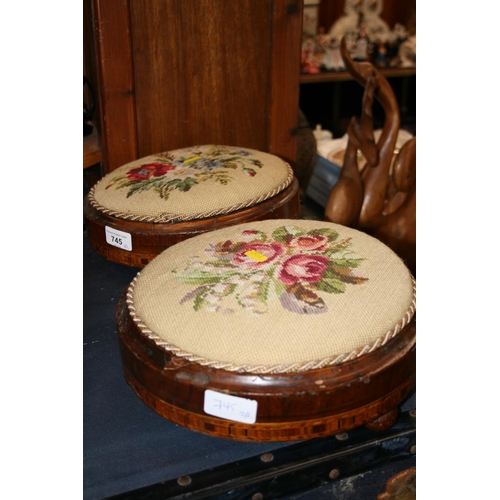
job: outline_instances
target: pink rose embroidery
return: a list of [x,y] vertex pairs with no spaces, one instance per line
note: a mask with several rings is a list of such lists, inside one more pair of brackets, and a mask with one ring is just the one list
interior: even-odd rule
[[277,298],[283,309],[301,315],[328,313],[329,305],[323,298],[327,294],[333,296],[347,292],[348,286],[365,284],[369,279],[360,275],[357,269],[364,259],[353,252],[351,238],[338,239],[339,235],[333,228],[323,227],[306,231],[300,227],[280,226],[270,234],[257,229],[246,229],[241,232],[241,238],[222,241],[205,248],[211,259],[203,262],[195,255],[184,269],[174,270],[178,281],[191,285],[199,285],[196,289],[186,294],[181,303],[192,301],[194,311],[203,310],[231,314],[238,306],[254,316],[270,312],[270,303]]
[[289,242],[290,247],[300,249],[306,251],[319,251],[327,249],[330,243],[327,237],[317,234],[310,235],[306,235],[294,238]]
[[284,263],[279,272],[278,278],[282,283],[291,285],[300,282],[314,283],[320,280],[326,268],[329,261],[327,257],[316,255],[295,254],[288,258]]
[[268,264],[284,253],[284,250],[282,245],[278,243],[273,243],[269,244],[263,243],[249,243],[236,253],[232,261],[233,264],[250,266],[251,267],[261,267]]

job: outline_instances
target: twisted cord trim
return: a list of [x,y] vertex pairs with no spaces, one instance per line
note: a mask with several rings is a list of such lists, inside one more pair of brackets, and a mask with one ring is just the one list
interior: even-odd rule
[[140,273],[139,272],[127,288],[126,301],[131,318],[144,336],[152,340],[161,348],[174,355],[200,365],[240,373],[273,374],[279,374],[299,372],[318,369],[343,363],[357,358],[365,354],[370,353],[383,346],[401,332],[411,322],[416,310],[416,281],[412,277],[413,289],[413,295],[411,304],[401,320],[390,330],[370,344],[347,353],[341,354],[334,357],[329,357],[304,363],[283,364],[270,366],[266,365],[242,365],[208,359],[183,350],[172,344],[162,339],[145,325],[143,321],[137,316],[133,300],[133,292]]
[[164,213],[153,215],[138,215],[112,210],[105,207],[98,203],[95,199],[95,190],[97,184],[93,186],[88,194],[89,201],[92,207],[104,214],[122,219],[140,222],[163,223],[168,223],[188,221],[213,217],[234,212],[241,209],[250,207],[273,197],[285,189],[292,183],[294,176],[293,170],[287,162],[286,164],[288,171],[285,181],[273,190],[265,194],[251,200],[228,207],[211,211],[185,215],[174,214],[170,213]]

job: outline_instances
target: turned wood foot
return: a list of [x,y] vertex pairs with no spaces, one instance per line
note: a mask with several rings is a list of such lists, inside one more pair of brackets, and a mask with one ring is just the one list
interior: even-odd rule
[[399,411],[396,407],[387,413],[383,415],[375,420],[364,425],[369,429],[377,431],[381,431],[386,430],[393,426],[396,422],[399,415]]

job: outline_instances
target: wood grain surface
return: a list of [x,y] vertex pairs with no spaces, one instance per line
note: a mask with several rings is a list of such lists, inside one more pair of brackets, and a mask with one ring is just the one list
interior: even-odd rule
[[234,2],[223,0],[147,0],[93,0],[92,7],[95,44],[104,174],[138,158],[161,151],[172,150],[194,145],[215,143],[256,149],[281,156],[295,168],[299,94],[299,80],[302,21],[302,3],[298,0],[241,0]]

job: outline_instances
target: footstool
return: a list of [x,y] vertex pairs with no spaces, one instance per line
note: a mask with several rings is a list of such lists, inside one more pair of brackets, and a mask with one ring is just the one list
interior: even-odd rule
[[89,239],[94,250],[110,261],[142,268],[166,248],[185,239],[201,233],[241,223],[264,219],[283,218],[298,218],[300,214],[298,183],[289,164],[277,156],[248,148],[214,145],[204,145],[180,149],[148,156],[129,163],[104,176],[90,191],[84,200],[84,216]]
[[337,434],[362,425],[381,430],[390,427],[398,418],[398,407],[415,389],[416,334],[415,323],[415,280],[400,258],[387,246],[365,233],[333,223],[308,220],[275,219],[241,224],[196,236],[168,248],[141,270],[123,293],[117,307],[116,321],[125,378],[142,401],[164,417],[187,428],[214,436],[246,441],[290,441]]

